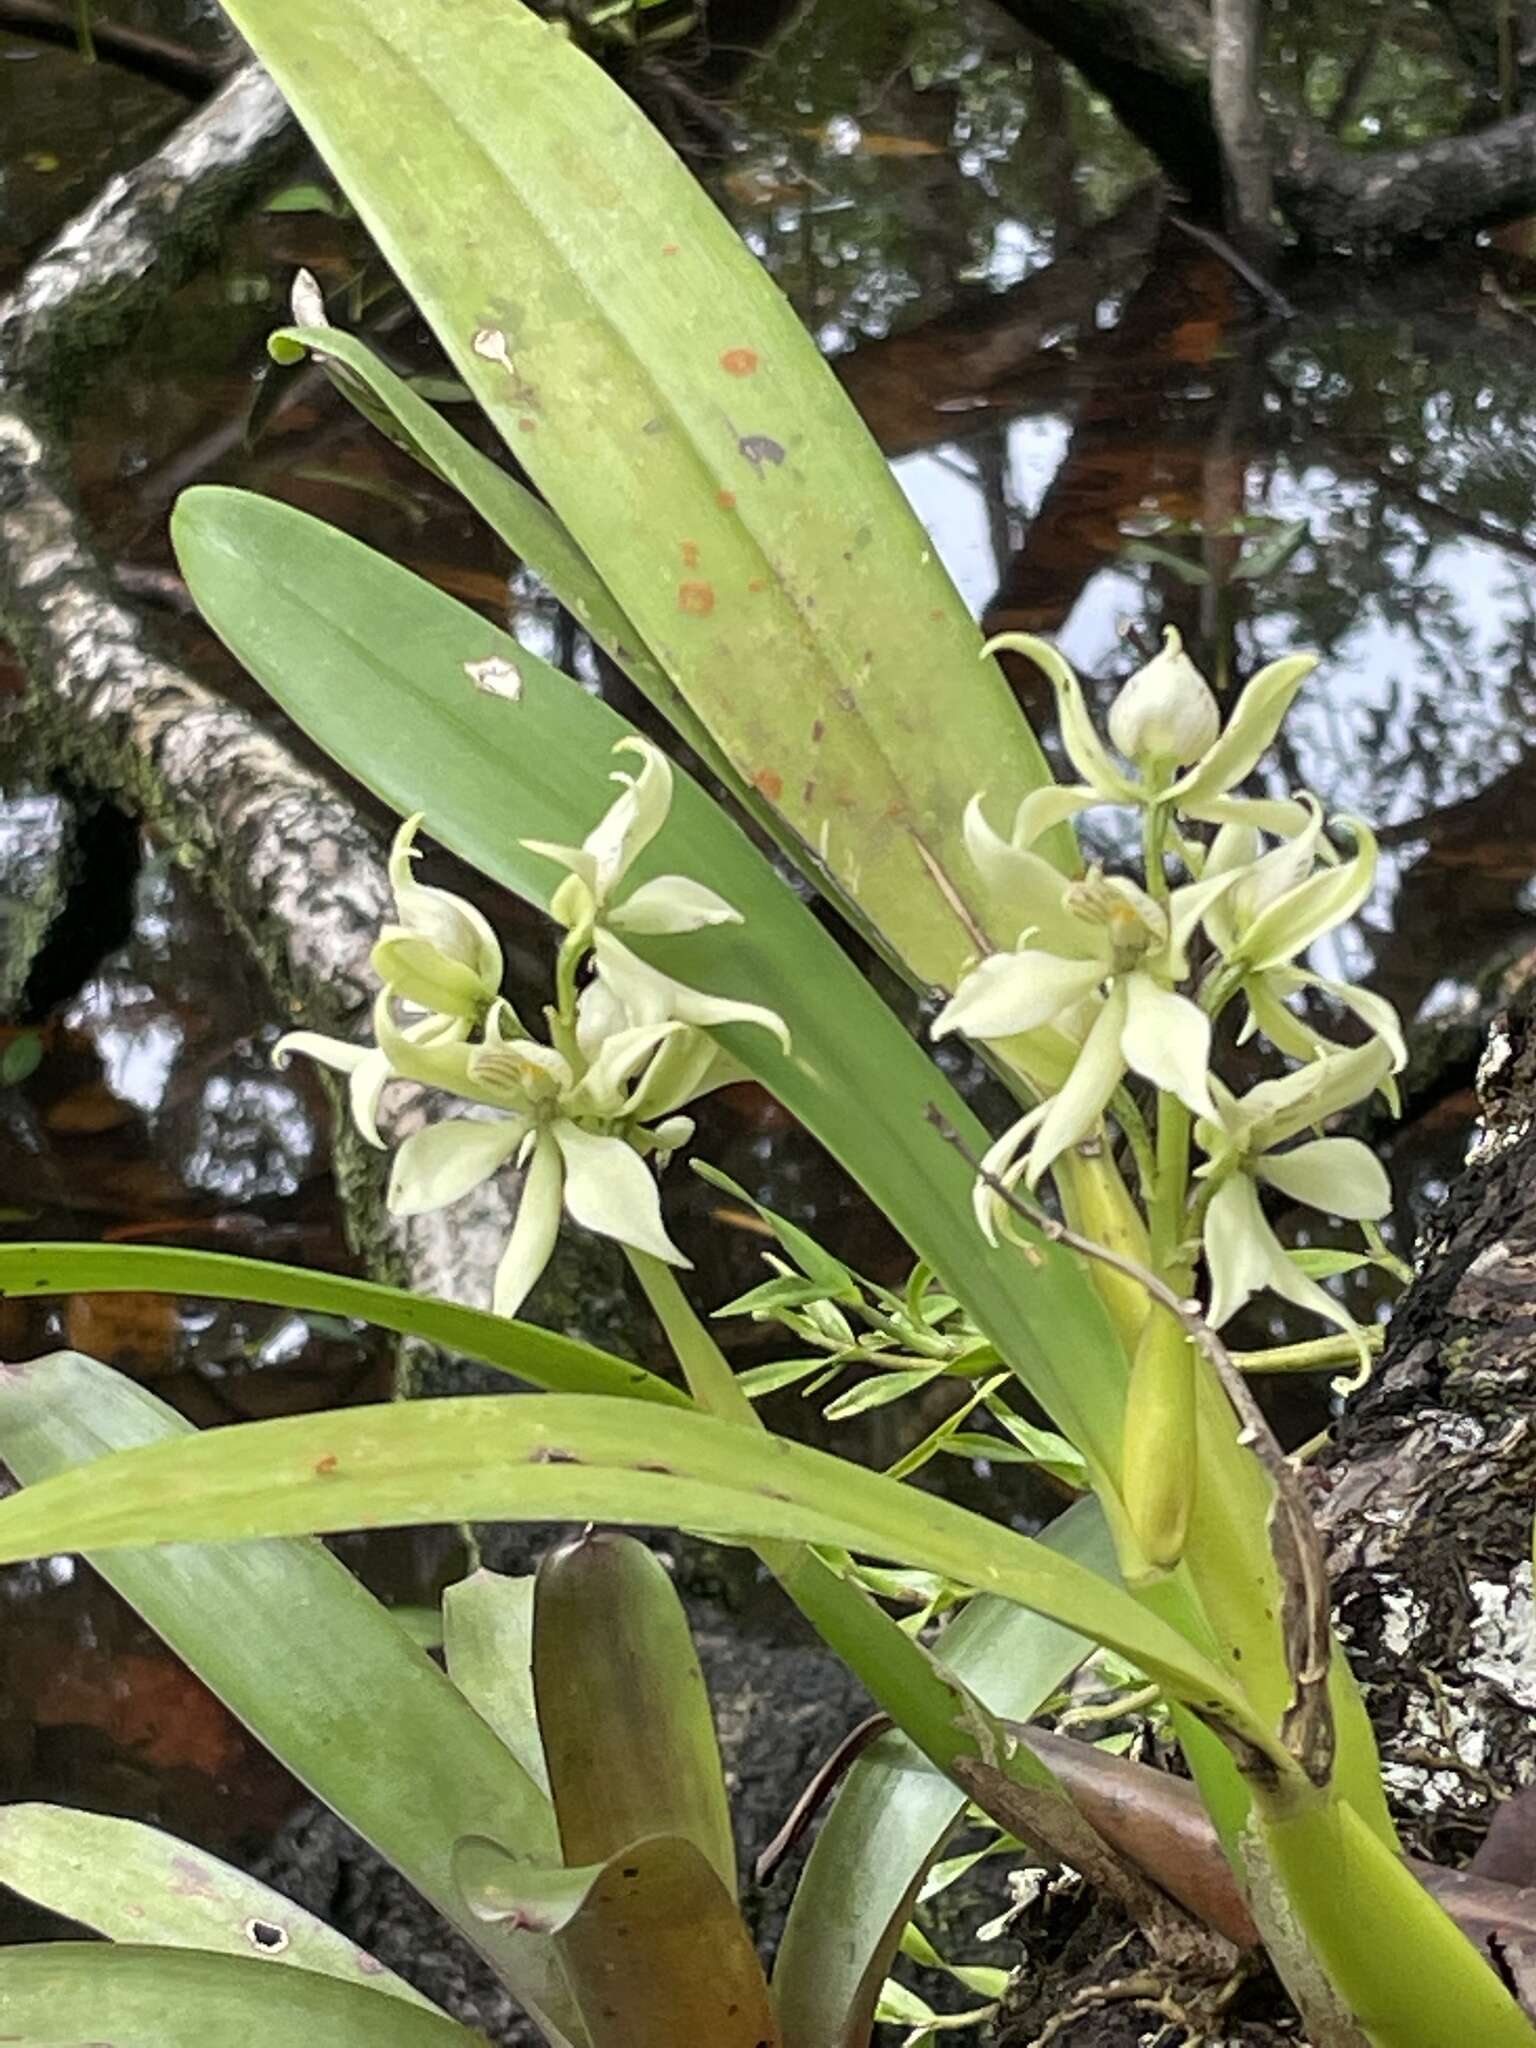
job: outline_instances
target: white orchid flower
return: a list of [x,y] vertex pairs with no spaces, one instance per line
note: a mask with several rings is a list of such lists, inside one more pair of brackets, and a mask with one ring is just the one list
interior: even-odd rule
[[1235,881],[1229,872],[1174,890],[1164,907],[1129,880],[1094,873],[1071,883],[1039,857],[996,838],[975,803],[967,811],[966,837],[975,859],[1012,883],[1008,899],[1027,921],[1019,949],[989,956],[965,975],[931,1029],[936,1038],[957,1030],[982,1043],[998,1042],[1056,1023],[1081,1040],[1068,1076],[1036,1121],[1024,1178],[1033,1187],[1056,1158],[1091,1134],[1128,1069],[1179,1097],[1198,1117],[1215,1118],[1208,1080],[1211,1050],[1211,1019],[1172,985],[1187,975],[1186,948],[1203,914]]
[[[1245,687],[1224,730],[1213,721],[1215,702],[1203,677],[1184,653],[1178,631],[1167,628],[1162,651],[1124,685],[1109,716],[1110,737],[1143,774],[1120,765],[1097,734],[1076,673],[1055,648],[1032,634],[1005,633],[988,642],[985,652],[1015,651],[1036,662],[1054,688],[1063,745],[1080,782],[1051,791],[1055,822],[1098,804],[1168,803],[1185,817],[1212,822],[1245,821],[1267,830],[1295,830],[1304,820],[1297,806],[1287,800],[1237,798],[1228,794],[1250,773],[1272,741],[1302,681],[1317,664],[1315,654],[1292,654],[1266,665]],[[1169,782],[1165,776],[1178,766],[1185,772]]]
[[[590,1059],[581,1075],[559,1051],[532,1040],[502,1034],[511,1013],[492,1011],[484,1044],[421,1046],[398,1029],[387,994],[376,1007],[376,1030],[393,1071],[443,1088],[499,1113],[493,1119],[461,1118],[440,1121],[407,1137],[395,1156],[387,1197],[391,1214],[408,1217],[449,1205],[515,1161],[526,1169],[514,1227],[495,1278],[493,1307],[503,1315],[514,1315],[549,1262],[563,1213],[586,1228],[677,1266],[690,1263],[666,1235],[655,1178],[636,1147],[669,1153],[688,1133],[629,1127],[645,1087],[644,1071],[667,1041],[686,1034],[686,1027],[670,1021],[637,1027],[611,1012],[611,1029],[598,1041],[590,1018],[586,1037]],[[676,1106],[677,1099],[652,1088],[651,1115]]]
[[597,925],[642,936],[684,933],[723,923],[741,923],[740,914],[716,892],[682,875],[664,875],[638,885],[619,902],[616,895],[633,865],[666,823],[674,789],[670,761],[654,744],[638,736],[626,736],[613,749],[638,754],[642,765],[635,776],[619,771],[611,777],[623,791],[578,848],[532,839],[520,842],[528,850],[550,859],[570,870],[551,900],[551,914],[571,931],[586,931]]
[[1242,1038],[1260,1029],[1279,1051],[1307,1062],[1343,1048],[1314,1030],[1288,1008],[1288,998],[1311,989],[1356,1015],[1390,1052],[1390,1073],[1400,1072],[1408,1060],[1401,1025],[1393,1006],[1378,994],[1298,968],[1294,963],[1319,938],[1355,916],[1375,886],[1377,840],[1361,819],[1339,818],[1356,842],[1352,858],[1320,865],[1317,855],[1327,849],[1321,810],[1314,797],[1297,798],[1307,817],[1303,829],[1264,853],[1257,828],[1245,823],[1224,824],[1212,845],[1202,873],[1206,879],[1227,871],[1237,876],[1233,886],[1212,905],[1204,924],[1225,960],[1240,971],[1248,1015]]
[[1254,1295],[1268,1290],[1354,1335],[1357,1325],[1335,1298],[1299,1269],[1265,1219],[1259,1188],[1265,1184],[1307,1206],[1351,1220],[1378,1220],[1391,1210],[1391,1190],[1384,1168],[1367,1145],[1347,1137],[1313,1137],[1282,1151],[1275,1149],[1342,1109],[1364,1100],[1386,1077],[1391,1055],[1384,1043],[1373,1039],[1366,1046],[1324,1057],[1280,1079],[1259,1084],[1239,1100],[1216,1083],[1220,1120],[1197,1125],[1196,1138],[1210,1156],[1197,1175],[1220,1179],[1205,1213],[1203,1240],[1211,1286],[1209,1321],[1219,1329]]

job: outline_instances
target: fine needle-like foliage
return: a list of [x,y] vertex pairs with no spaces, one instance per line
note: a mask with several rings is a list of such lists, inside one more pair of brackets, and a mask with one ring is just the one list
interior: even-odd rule
[[[83,1549],[223,1697],[475,1941],[554,2048],[691,2041],[861,2048],[881,2018],[930,2032],[931,2009],[888,1975],[896,1949],[932,1962],[913,1902],[964,1802],[1105,1886],[1165,1956],[1208,1953],[1146,1873],[1113,1851],[1004,1716],[1036,1712],[1088,1642],[1129,1666],[1176,1730],[1241,1897],[1319,2048],[1531,2048],[1536,2032],[1505,1983],[1400,1860],[1365,1709],[1331,1633],[1321,1550],[1303,1495],[1220,1334],[1256,1298],[1315,1320],[1307,1362],[1365,1371],[1371,1337],[1274,1225],[1277,1200],[1359,1226],[1359,1260],[1385,1261],[1383,1169],[1335,1119],[1393,1088],[1406,1048],[1388,1005],[1309,963],[1372,889],[1375,840],[1301,790],[1255,797],[1247,786],[1314,663],[1300,652],[1265,666],[1224,709],[1175,635],[1118,692],[1102,732],[1062,655],[1028,635],[1002,642],[1047,675],[1074,779],[1061,787],[884,465],[794,316],[659,137],[571,40],[507,0],[239,0],[230,8],[543,500],[511,480],[323,316],[310,286],[275,352],[318,355],[344,390],[529,560],[808,881],[936,1003],[930,1033],[979,1047],[1019,1100],[1005,1129],[987,1132],[776,866],[702,788],[583,688],[417,579],[293,510],[217,490],[185,497],[173,530],[186,581],[213,627],[298,724],[401,815],[368,1044],[294,1030],[281,1047],[341,1073],[363,1138],[387,1149],[393,1084],[432,1089],[438,1114],[392,1152],[388,1200],[399,1215],[447,1205],[493,1174],[516,1179],[516,1217],[489,1305],[348,1296],[355,1311],[489,1357],[547,1392],[523,1399],[425,1401],[193,1433],[105,1367],[69,1354],[0,1373],[0,1452],[24,1488],[0,1505],[0,1559]],[[728,1820],[696,1664],[664,1573],[632,1540],[598,1536],[552,1558],[532,1590],[472,1581],[449,1597],[445,1677],[312,1541],[339,1527],[496,1519],[683,1527],[752,1547],[898,1731],[849,1778],[770,1988],[737,1918]],[[682,1291],[665,1196],[700,1096],[750,1074],[832,1151],[912,1248],[905,1285],[869,1284],[782,1217],[767,1280],[728,1310],[782,1324],[797,1354],[738,1378]],[[423,2044],[465,2032],[382,1983],[339,1983],[325,1932],[294,1922],[281,1971],[178,1918],[130,1946],[0,1956],[0,2031],[75,2041],[163,2009],[159,2040],[216,2041],[263,2025]],[[618,1241],[664,1332],[687,1390],[512,1322],[568,1223]],[[831,1418],[953,1383],[953,1402],[879,1474],[768,1432],[753,1403],[772,1386],[833,1384]],[[498,936],[478,911],[413,872],[421,828],[550,914],[558,935],[541,1017],[507,999]],[[0,1828],[17,1877],[115,1937],[121,1869],[163,1853],[152,1840],[79,1835],[65,1882],[35,1875],[68,1818],[19,1815]],[[910,1483],[939,1454],[1032,1462],[1092,1499],[1042,1540],[1018,1533],[1003,1485],[989,1517]],[[55,1246],[21,1284],[237,1288],[240,1273]],[[273,1270],[269,1297],[302,1304],[348,1283]],[[1102,807],[1115,860],[1085,865],[1074,825]],[[888,1829],[870,1816],[870,1787],[911,1768]],[[998,1982],[960,1973],[987,2010]]]

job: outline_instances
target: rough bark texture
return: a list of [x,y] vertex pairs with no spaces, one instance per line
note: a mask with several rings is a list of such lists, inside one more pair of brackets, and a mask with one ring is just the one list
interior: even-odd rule
[[1261,0],[1211,0],[1210,96],[1213,114],[1223,154],[1227,230],[1251,252],[1260,254],[1273,242],[1273,184],[1266,124],[1257,91],[1263,32]]
[[1536,983],[1527,981],[1494,1031],[1482,1071],[1483,1129],[1467,1170],[1451,1191],[1423,1253],[1419,1278],[1397,1309],[1388,1351],[1372,1386],[1350,1406],[1330,1461],[1319,1512],[1329,1544],[1338,1610],[1381,1737],[1388,1775],[1410,1844],[1440,1862],[1459,1863],[1477,1843],[1502,1800],[1536,1776],[1529,1729],[1536,1702],[1536,1619],[1532,1608],[1530,1533],[1536,1490],[1536,1435],[1530,1423],[1536,1368]]

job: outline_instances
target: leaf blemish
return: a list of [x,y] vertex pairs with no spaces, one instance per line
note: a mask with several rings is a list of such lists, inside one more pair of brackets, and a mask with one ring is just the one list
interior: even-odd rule
[[542,1446],[534,1450],[530,1456],[530,1462],[538,1464],[559,1464],[578,1465],[584,1462],[578,1455],[561,1448]]
[[340,1461],[336,1454],[325,1454],[314,1463],[313,1470],[319,1476],[329,1476],[337,1470]]
[[735,492],[723,488],[717,492],[717,505],[724,510],[730,510],[734,508],[737,502]]
[[691,540],[685,540],[680,543],[683,566],[693,568],[698,565],[700,552],[698,542]]
[[262,1953],[272,1955],[282,1954],[289,1947],[289,1936],[287,1930],[275,1923],[254,1917],[246,1923],[244,1931],[252,1946]]
[[171,1859],[170,1868],[173,1876],[168,1889],[173,1896],[215,1899],[218,1895],[210,1872],[192,1858],[178,1855]]
[[824,721],[819,718],[813,722],[811,737],[813,742],[820,742],[824,737],[826,728]]
[[785,459],[785,450],[780,443],[766,435],[748,435],[738,438],[738,450],[761,478],[765,464],[782,465]]
[[516,664],[497,654],[480,660],[463,663],[464,671],[480,692],[515,702],[522,696],[522,677]]
[[709,615],[715,607],[715,593],[711,583],[700,581],[683,581],[678,588],[678,609],[687,614],[701,617]]
[[634,1468],[638,1472],[654,1474],[665,1476],[676,1476],[675,1469],[665,1463],[650,1461],[643,1461],[636,1464]]
[[753,375],[758,368],[759,358],[755,350],[745,347],[736,347],[724,351],[720,358],[721,367],[730,375],[741,377]]
[[766,768],[758,771],[753,778],[753,785],[771,802],[777,802],[782,794],[783,786],[782,776],[775,770]]

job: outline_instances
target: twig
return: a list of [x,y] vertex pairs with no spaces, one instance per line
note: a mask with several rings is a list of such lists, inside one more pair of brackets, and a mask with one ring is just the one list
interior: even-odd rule
[[1019,1194],[983,1166],[935,1105],[928,1105],[928,1120],[1005,1206],[1045,1237],[1132,1279],[1177,1322],[1210,1363],[1240,1424],[1238,1441],[1260,1460],[1276,1492],[1269,1520],[1269,1539],[1282,1586],[1282,1637],[1294,1694],[1281,1723],[1281,1741],[1315,1784],[1326,1784],[1332,1768],[1336,1736],[1326,1687],[1332,1651],[1331,1615],[1323,1547],[1300,1482],[1225,1345],[1194,1304],[1182,1299],[1155,1274],[1119,1252],[1080,1235]]
[[[206,99],[229,77],[237,59],[204,54],[184,45],[136,29],[95,21],[90,28],[95,55],[120,70],[155,81],[192,100]],[[49,4],[49,0],[0,0],[0,28],[42,43],[76,49],[80,37],[75,12]]]
[[1297,317],[1297,308],[1281,291],[1267,280],[1224,236],[1171,210],[1167,216],[1170,225],[1206,247],[1231,269],[1264,303],[1276,318],[1288,321]]

